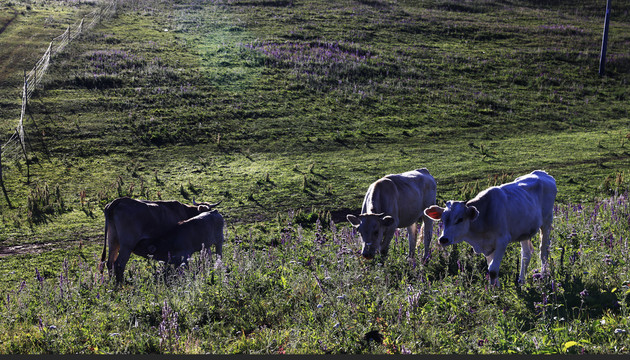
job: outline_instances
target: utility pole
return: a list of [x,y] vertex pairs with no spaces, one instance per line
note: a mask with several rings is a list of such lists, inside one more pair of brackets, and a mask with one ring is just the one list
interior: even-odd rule
[[601,49],[599,69],[599,75],[602,76],[605,74],[605,68],[606,54],[608,38],[609,22],[610,18],[611,4],[611,0],[607,0],[607,5],[606,9],[604,29]]

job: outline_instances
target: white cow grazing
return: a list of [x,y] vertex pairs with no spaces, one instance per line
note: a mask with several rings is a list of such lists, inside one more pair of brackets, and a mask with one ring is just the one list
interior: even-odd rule
[[432,235],[432,225],[431,220],[423,216],[423,210],[436,203],[436,182],[427,169],[420,169],[398,174],[388,175],[378,180],[370,185],[364,199],[362,207],[362,214],[357,217],[351,214],[347,215],[347,219],[354,227],[358,228],[362,242],[362,255],[368,259],[372,259],[377,252],[387,256],[390,242],[397,228],[407,227],[408,231],[409,252],[407,257],[414,258],[418,231],[417,223],[423,219],[424,259],[426,260],[430,253],[430,243]]
[[435,221],[442,220],[445,228],[438,242],[443,246],[454,244],[464,241],[470,244],[476,253],[482,253],[486,257],[491,284],[498,285],[499,266],[508,244],[513,241],[519,241],[521,245],[521,263],[519,282],[523,284],[533,250],[531,239],[540,229],[540,258],[544,269],[547,263],[554,204],[557,191],[555,179],[543,171],[538,170],[518,178],[513,182],[489,188],[481,192],[473,199],[467,202],[457,201],[448,201],[445,208],[430,206],[424,214]]

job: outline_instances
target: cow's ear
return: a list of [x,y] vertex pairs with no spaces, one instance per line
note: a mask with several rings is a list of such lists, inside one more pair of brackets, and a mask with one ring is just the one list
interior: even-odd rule
[[441,220],[442,214],[443,213],[445,209],[436,205],[433,205],[428,208],[424,210],[424,214],[432,220],[437,221]]
[[385,216],[380,219],[382,225],[386,227],[392,226],[394,222],[394,218],[391,216]]
[[470,221],[472,221],[476,220],[479,214],[479,212],[475,206],[470,206],[466,208],[466,214],[470,219]]
[[349,214],[347,215],[347,219],[354,227],[358,227],[359,226],[361,221],[360,220],[359,218],[353,215]]

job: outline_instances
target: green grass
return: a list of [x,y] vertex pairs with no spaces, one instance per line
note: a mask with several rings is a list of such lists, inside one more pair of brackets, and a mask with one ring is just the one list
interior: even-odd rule
[[[327,225],[332,218],[340,231],[346,231],[345,214],[358,211],[368,185],[385,174],[427,167],[438,182],[438,202],[468,199],[484,188],[542,168],[557,179],[560,206],[589,205],[628,190],[630,182],[628,98],[630,19],[624,10],[613,10],[606,77],[597,76],[604,9],[598,2],[486,1],[237,1],[127,2],[115,15],[75,41],[56,57],[29,106],[26,128],[29,144],[30,178],[16,143],[10,143],[2,159],[4,182],[14,209],[0,196],[0,246],[37,246],[43,253],[3,256],[0,266],[7,331],[1,341],[0,352],[211,352],[215,353],[258,352],[316,353],[325,352],[503,353],[588,352],[628,352],[627,335],[614,329],[627,329],[627,267],[622,254],[599,247],[590,238],[607,237],[610,223],[555,222],[553,258],[561,269],[548,279],[532,282],[518,291],[506,277],[503,288],[485,292],[485,263],[465,246],[436,252],[430,264],[411,266],[404,261],[405,246],[399,245],[382,266],[356,259],[356,244],[346,232],[337,245]],[[119,196],[222,202],[220,210],[228,222],[225,267],[163,281],[155,278],[155,264],[134,257],[126,285],[120,290],[94,273],[103,242],[103,205]],[[9,139],[19,120],[21,80],[55,36],[95,7],[87,3],[1,1],[0,10],[0,45],[0,140]],[[157,329],[170,308],[178,313],[179,339]],[[309,214],[320,214],[330,246],[316,242]],[[605,254],[612,255],[623,271],[599,279]],[[569,270],[569,244],[593,255]],[[512,276],[518,251],[511,247],[501,276]],[[616,239],[628,239],[627,228],[609,230]],[[580,303],[579,293],[586,288],[595,303]],[[614,296],[622,306],[614,309],[599,303]],[[549,307],[536,306],[553,293],[558,295]],[[65,258],[73,275],[60,280]],[[35,280],[34,267],[47,279],[42,286]],[[296,211],[302,230],[286,216]],[[568,227],[578,228],[579,240],[571,236]],[[185,286],[189,294],[169,294]],[[292,245],[280,245],[284,236]],[[562,282],[561,291],[551,282]]]
[[310,215],[287,213],[276,220],[227,231],[228,244],[222,262],[195,255],[188,267],[167,275],[164,266],[143,258],[130,261],[125,284],[117,288],[93,266],[99,247],[89,246],[48,253],[54,261],[14,258],[16,272],[29,275],[6,291],[2,309],[0,353],[290,353],[297,354],[352,353],[467,353],[471,354],[510,353],[536,354],[557,353],[628,353],[628,238],[630,230],[625,220],[628,216],[628,198],[620,197],[609,200],[576,205],[561,205],[556,208],[549,276],[539,276],[540,260],[533,259],[526,283],[521,287],[515,285],[518,263],[518,245],[511,245],[501,265],[501,288],[488,287],[485,275],[485,260],[464,243],[444,252],[434,243],[432,259],[426,264],[406,261],[405,231],[396,234],[388,260],[364,261],[360,256],[356,235],[348,228],[311,221],[312,217],[326,218],[322,213]]

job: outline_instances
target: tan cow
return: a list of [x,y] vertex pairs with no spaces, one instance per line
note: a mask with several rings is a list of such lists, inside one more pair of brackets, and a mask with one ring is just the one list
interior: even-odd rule
[[107,204],[104,209],[105,221],[105,238],[100,267],[101,273],[107,252],[107,248],[109,244],[109,254],[107,258],[107,267],[110,274],[114,273],[117,281],[121,283],[126,265],[133,250],[142,239],[159,237],[176,226],[180,221],[189,219],[202,213],[210,211],[220,203],[213,204],[203,203],[192,206],[175,201],[158,201],[138,200],[125,197],[121,197]]
[[430,243],[432,235],[432,221],[424,215],[424,210],[436,203],[436,182],[427,169],[420,169],[398,174],[393,174],[385,176],[370,185],[363,201],[362,212],[358,217],[350,214],[346,216],[348,220],[360,233],[362,244],[362,255],[369,260],[374,257],[377,252],[387,256],[390,242],[397,228],[407,227],[409,248],[408,257],[414,259],[418,231],[417,223],[422,221],[424,248],[424,260],[428,259],[430,252]]

